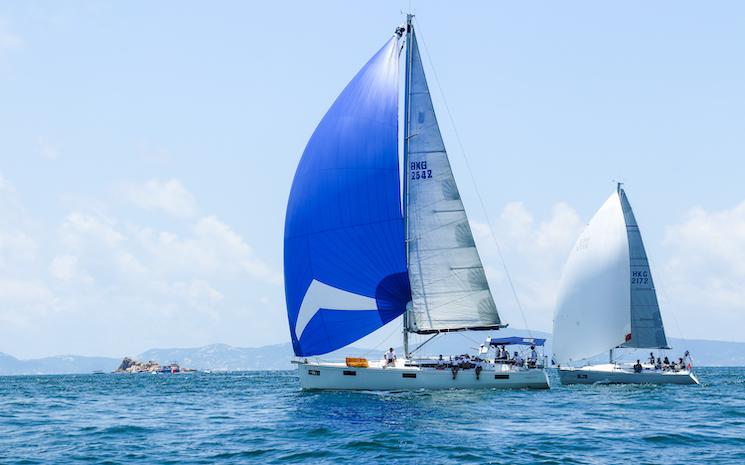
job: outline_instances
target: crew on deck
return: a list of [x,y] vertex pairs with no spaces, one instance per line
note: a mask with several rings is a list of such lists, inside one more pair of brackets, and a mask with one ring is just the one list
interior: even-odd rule
[[528,368],[535,368],[537,363],[538,357],[538,355],[534,345],[531,345],[530,350],[531,348],[531,350],[528,361]]
[[637,359],[636,364],[633,366],[635,374],[636,373],[641,373],[642,371],[642,365],[639,359]]
[[477,357],[475,365],[475,372],[477,381],[479,378],[480,380],[480,374],[483,369],[483,363],[481,359]]
[[497,352],[496,359],[499,360],[504,360],[508,359],[508,353],[504,345],[501,345],[497,347]]
[[654,354],[650,352],[649,363],[655,370],[670,371],[678,372],[683,371],[689,368],[688,364],[686,362],[689,353],[687,350],[683,357],[676,360],[671,361],[667,355],[663,358],[657,357],[655,360]]
[[391,366],[395,365],[396,357],[395,350],[391,347],[388,352],[384,353],[385,366]]

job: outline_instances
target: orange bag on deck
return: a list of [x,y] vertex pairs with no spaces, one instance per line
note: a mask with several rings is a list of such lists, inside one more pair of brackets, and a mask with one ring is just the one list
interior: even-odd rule
[[346,360],[346,366],[349,367],[363,368],[367,368],[369,367],[368,362],[366,358],[357,358],[347,357]]

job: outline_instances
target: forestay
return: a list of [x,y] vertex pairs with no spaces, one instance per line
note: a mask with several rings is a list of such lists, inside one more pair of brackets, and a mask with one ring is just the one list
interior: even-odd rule
[[301,356],[323,354],[340,348],[370,333],[403,313],[410,296],[405,257],[398,154],[398,40],[395,36],[364,66],[339,96],[315,130],[304,151],[294,178],[286,213],[284,267],[286,300],[290,330],[295,354]]
[[562,276],[554,320],[553,341],[554,358],[558,363],[566,364],[595,356],[619,346],[631,338],[630,298],[629,272],[630,268],[629,249],[625,221],[618,194],[614,192],[592,219],[576,243],[565,266]]
[[424,333],[464,329],[483,329],[499,327],[500,321],[451,168],[435,115],[414,32],[411,31],[408,61],[406,129],[404,147],[407,164],[404,170],[407,196],[406,201],[409,279],[411,283],[412,305],[408,315],[408,329],[413,332]]

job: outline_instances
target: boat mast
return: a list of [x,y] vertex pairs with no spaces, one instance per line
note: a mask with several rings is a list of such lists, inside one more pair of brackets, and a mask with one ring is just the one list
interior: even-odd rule
[[[409,269],[409,242],[408,219],[408,189],[409,137],[410,115],[410,84],[412,57],[412,53],[411,40],[413,28],[412,20],[414,15],[408,12],[406,23],[406,53],[405,76],[405,96],[404,119],[403,160],[403,212],[407,269]],[[408,321],[408,315],[409,307],[408,304],[403,316],[403,335],[404,355],[407,360],[409,358]]]

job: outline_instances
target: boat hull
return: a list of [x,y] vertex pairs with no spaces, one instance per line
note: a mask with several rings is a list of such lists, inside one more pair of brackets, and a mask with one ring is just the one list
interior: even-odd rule
[[484,369],[477,379],[475,369],[459,370],[454,379],[450,368],[442,370],[431,368],[407,367],[385,367],[353,368],[340,364],[314,363],[298,363],[298,373],[301,387],[306,390],[363,390],[386,391],[463,389],[549,389],[547,373],[541,369]]
[[636,373],[631,369],[610,365],[597,365],[578,368],[559,368],[559,379],[563,385],[582,384],[677,384],[684,385],[699,384],[698,380],[692,372],[686,370],[677,372],[657,370],[645,368],[641,373]]

